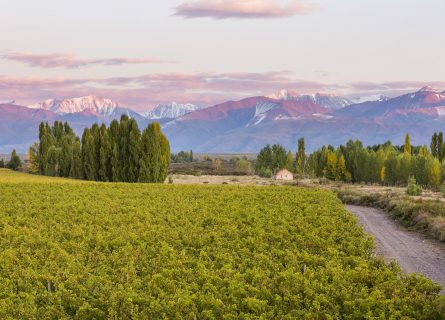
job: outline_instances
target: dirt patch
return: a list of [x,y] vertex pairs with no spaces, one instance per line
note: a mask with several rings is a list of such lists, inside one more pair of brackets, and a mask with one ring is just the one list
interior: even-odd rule
[[[376,253],[389,261],[393,260],[397,261],[400,267],[407,273],[420,273],[439,283],[445,288],[445,244],[426,237],[417,232],[407,230],[394,221],[383,211],[379,209],[365,207],[346,205],[348,210],[357,216],[360,222],[364,227],[366,231],[374,237],[377,244]],[[444,289],[441,293],[445,293]]]

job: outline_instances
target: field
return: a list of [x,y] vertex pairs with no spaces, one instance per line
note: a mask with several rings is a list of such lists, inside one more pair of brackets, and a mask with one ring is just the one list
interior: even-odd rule
[[438,295],[440,288],[424,277],[402,274],[397,266],[386,264],[372,256],[373,244],[351,214],[347,212],[333,192],[285,186],[264,187],[219,185],[152,185],[82,182],[62,179],[31,176],[0,169],[0,319],[364,319],[442,319],[445,312],[445,297]]

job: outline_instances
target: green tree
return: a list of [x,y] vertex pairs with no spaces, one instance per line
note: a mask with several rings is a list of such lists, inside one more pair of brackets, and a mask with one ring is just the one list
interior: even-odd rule
[[29,173],[33,174],[37,174],[39,173],[39,169],[38,152],[39,147],[38,143],[35,142],[28,150],[28,157],[29,161],[28,168]]
[[296,156],[296,173],[301,176],[305,177],[306,172],[306,167],[307,157],[305,149],[305,139],[301,137],[298,141],[298,150]]
[[100,129],[100,139],[99,162],[99,168],[98,177],[100,181],[112,181],[112,165],[111,161],[112,155],[112,146],[110,137],[109,137],[107,128],[103,124]]
[[60,174],[60,159],[61,153],[59,148],[58,148],[54,145],[52,145],[49,149],[47,155],[46,171],[46,175],[53,176],[59,176]]
[[272,150],[270,146],[271,145],[267,145],[262,149],[261,149],[257,157],[256,163],[255,166],[255,170],[258,175],[261,171],[267,168],[271,168],[272,166]]
[[435,132],[432,137],[431,142],[431,146],[430,144],[431,149],[431,153],[434,157],[438,157],[438,134]]
[[160,123],[152,123],[143,131],[141,139],[141,162],[139,164],[139,181],[144,182],[151,182],[160,183],[164,182],[167,177],[171,158],[170,146],[169,142],[161,130]]
[[445,148],[443,134],[442,132],[439,132],[437,140],[437,156],[439,159],[439,161],[442,161],[444,159],[445,153]]
[[404,148],[404,152],[411,155],[412,153],[412,149],[410,141],[410,137],[409,134],[406,134]]
[[290,151],[287,153],[286,160],[285,168],[292,172],[293,172],[295,167],[294,168],[293,160],[293,156],[291,151]]
[[118,144],[119,160],[119,169],[120,181],[126,182],[129,181],[129,164],[127,161],[129,153],[130,155],[129,144],[129,138],[130,140],[129,134],[130,130],[129,129],[129,117],[126,115],[122,115],[120,120],[119,127],[119,140]]
[[11,154],[10,160],[7,164],[7,168],[11,169],[16,171],[20,169],[22,165],[22,162],[20,158],[17,154],[16,150],[14,149]]
[[0,158],[0,168],[5,168],[5,162],[3,158]]
[[82,157],[82,161],[83,175],[85,179],[93,181],[96,180],[96,155],[94,139],[89,129],[85,129],[83,137],[82,151],[81,153]]
[[433,188],[436,189],[441,185],[441,165],[438,159],[432,157],[428,157],[426,164],[426,170],[428,185]]
[[351,178],[351,176],[349,172],[347,171],[345,157],[344,159],[344,155],[341,155],[338,159],[336,174],[336,180],[341,181],[350,182]]
[[62,143],[60,157],[60,176],[64,177],[68,177],[70,173],[73,155],[73,137],[69,135],[64,135],[62,139]]
[[127,182],[137,182],[139,177],[139,161],[141,157],[141,134],[136,121],[134,119],[130,119],[128,125],[128,131],[129,129],[128,138],[128,153],[126,162],[128,167],[127,174]]
[[286,168],[287,157],[287,153],[286,149],[282,146],[278,144],[274,144],[272,147],[272,165],[271,169],[274,174],[279,170]]
[[72,178],[77,179],[81,179],[83,178],[82,169],[81,148],[81,144],[79,138],[76,138],[73,145],[73,155],[71,161],[70,171],[69,176]]
[[325,177],[331,180],[336,180],[337,174],[337,167],[338,161],[337,157],[335,153],[331,151],[328,151],[327,159],[327,163],[325,171]]

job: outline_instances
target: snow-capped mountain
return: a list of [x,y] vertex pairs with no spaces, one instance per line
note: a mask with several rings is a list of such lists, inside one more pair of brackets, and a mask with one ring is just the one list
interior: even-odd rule
[[189,113],[200,109],[199,107],[193,104],[179,104],[174,102],[167,104],[159,104],[153,109],[147,112],[143,113],[144,116],[151,120],[172,119],[176,119],[181,117]]
[[112,116],[115,111],[118,107],[118,104],[109,99],[102,99],[92,95],[88,96],[69,99],[57,100],[53,99],[49,99],[37,104],[29,105],[28,108],[35,109],[41,109],[50,111],[54,112],[58,114],[69,114],[82,112],[86,110],[90,110],[100,115],[105,116]]
[[204,153],[213,152],[257,152],[266,144],[282,143],[286,148],[294,148],[298,137],[306,137],[308,150],[313,150],[324,144],[338,145],[352,138],[359,139],[366,145],[382,143],[389,139],[398,144],[403,143],[406,133],[410,133],[414,144],[428,143],[433,132],[445,129],[445,91],[426,87],[419,90],[396,97],[388,98],[377,96],[369,101],[344,106],[349,100],[333,95],[300,95],[283,91],[269,97],[259,96],[247,98],[237,101],[228,101],[204,108],[199,108],[193,105],[184,105],[176,104],[160,105],[144,116],[128,108],[121,108],[109,100],[93,98],[89,99],[81,98],[58,101],[50,100],[28,108],[13,104],[0,104],[0,153],[9,153],[13,147],[22,153],[38,138],[38,126],[41,121],[68,121],[78,135],[82,134],[83,129],[95,123],[109,123],[125,114],[137,121],[141,130],[154,121],[160,123],[171,144],[172,150],[191,150]]
[[289,100],[306,102],[310,101],[324,108],[331,110],[336,110],[341,109],[350,105],[354,104],[355,102],[347,98],[331,94],[325,94],[319,93],[308,95],[303,94],[299,94],[295,92],[284,90],[280,90],[279,92],[264,96],[275,100],[280,100],[291,101]]

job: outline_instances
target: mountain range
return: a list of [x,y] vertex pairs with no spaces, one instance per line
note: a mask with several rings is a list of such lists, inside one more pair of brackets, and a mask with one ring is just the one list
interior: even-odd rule
[[327,94],[302,95],[284,90],[270,95],[245,98],[239,101],[230,101],[204,108],[191,104],[172,103],[159,105],[149,111],[140,113],[126,107],[122,107],[108,99],[101,99],[94,96],[59,100],[53,99],[27,106],[20,106],[13,103],[0,104],[0,153],[9,153],[13,147],[20,152],[25,152],[32,143],[37,140],[38,126],[41,121],[68,121],[79,135],[85,127],[97,122],[108,123],[124,114],[137,120],[141,128],[154,121],[160,122],[170,142],[173,151],[192,149],[196,152],[207,153],[242,152],[257,152],[266,144],[279,143],[290,149],[295,150],[298,138],[305,137],[307,149],[311,151],[325,144],[337,145],[351,139],[360,139],[366,144],[377,144],[390,140],[396,143],[402,143],[406,133],[410,133],[413,144],[429,144],[430,137],[436,131],[445,129],[445,91],[426,87],[415,92],[392,98],[382,97],[372,101],[358,102],[353,99]]

